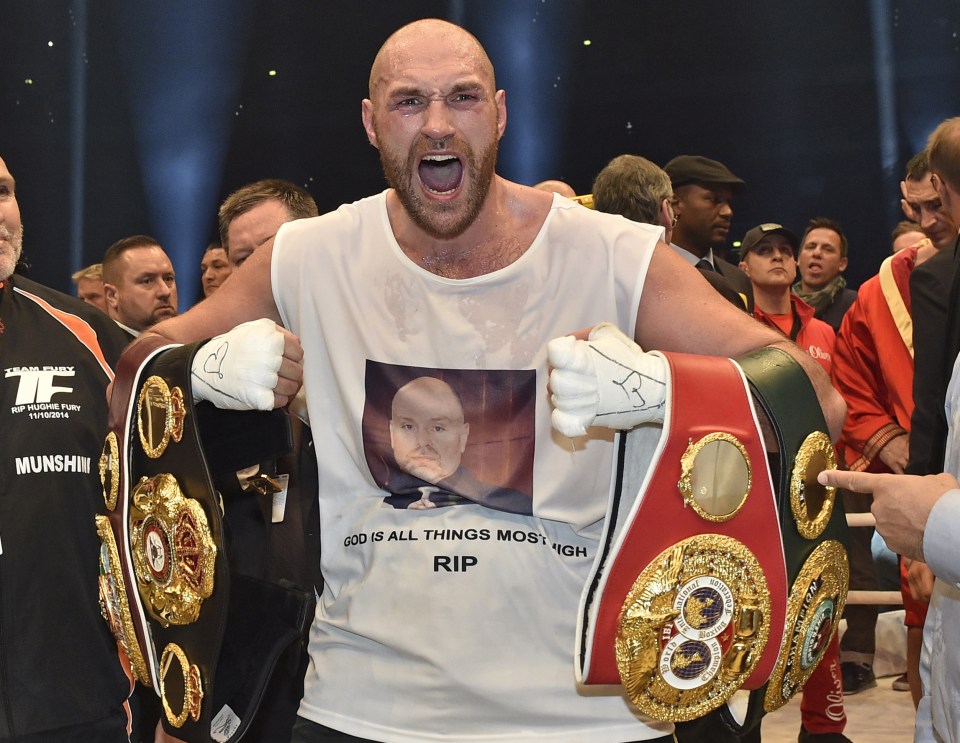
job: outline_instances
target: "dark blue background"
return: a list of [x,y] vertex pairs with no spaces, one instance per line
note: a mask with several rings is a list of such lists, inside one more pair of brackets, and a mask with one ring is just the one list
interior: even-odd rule
[[584,194],[606,161],[628,151],[662,164],[677,154],[702,154],[723,161],[749,185],[736,202],[732,238],[761,221],[777,221],[799,231],[811,216],[830,216],[842,222],[852,242],[848,278],[853,286],[874,273],[889,250],[889,232],[900,218],[898,183],[905,163],[941,119],[960,114],[960,4],[953,0],[837,0],[705,2],[509,0],[443,2],[279,0],[8,0],[4,3],[0,92],[0,153],[17,179],[32,277],[67,291],[72,270],[99,260],[109,243],[132,233],[152,233],[169,250],[178,272],[182,310],[191,304],[198,290],[198,262],[205,244],[216,235],[215,210],[222,197],[242,184],[264,177],[285,177],[307,186],[323,211],[384,188],[377,156],[361,131],[360,109],[372,57],[388,34],[407,21],[432,15],[465,24],[486,45],[497,69],[499,87],[507,89],[508,121],[499,172],[523,183],[562,177]]

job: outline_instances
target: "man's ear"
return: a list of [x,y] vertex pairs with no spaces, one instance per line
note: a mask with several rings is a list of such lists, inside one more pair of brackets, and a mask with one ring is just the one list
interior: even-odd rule
[[845,256],[840,259],[839,265],[839,269],[841,273],[842,272],[847,268],[848,262],[848,258]]
[[676,222],[676,215],[670,198],[664,198],[661,203],[659,215],[661,225],[667,228],[672,227]]
[[373,124],[373,105],[371,99],[363,99],[361,104],[362,108],[362,118],[363,126],[368,138],[369,143],[376,148],[379,149],[376,133]]
[[910,206],[906,199],[902,198],[900,201],[901,209],[904,215],[908,220],[912,221],[916,221],[916,216],[914,210]]
[[506,94],[505,90],[498,90],[495,95],[495,101],[498,113],[498,140],[504,135],[507,119],[506,100],[505,102]]
[[118,308],[119,300],[117,287],[111,284],[104,282],[104,297],[106,302],[109,307],[115,310]]

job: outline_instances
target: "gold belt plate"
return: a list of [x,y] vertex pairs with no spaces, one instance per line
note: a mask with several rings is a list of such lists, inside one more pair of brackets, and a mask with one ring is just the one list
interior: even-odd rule
[[685,539],[657,556],[637,577],[623,604],[615,644],[618,669],[627,694],[642,712],[658,720],[677,722],[695,719],[721,706],[745,683],[758,663],[769,638],[770,595],[763,570],[754,554],[738,540],[720,534],[702,534]]
[[214,573],[217,550],[205,513],[199,502],[184,495],[176,479],[170,474],[162,473],[151,478],[143,477],[134,489],[131,500],[130,517],[131,543],[140,594],[151,615],[164,626],[190,624],[198,618],[203,601],[212,594],[214,587]]
[[807,681],[822,658],[837,628],[845,605],[849,583],[849,563],[846,550],[840,542],[828,539],[816,547],[806,561],[791,588],[787,606],[785,640],[764,697],[764,710],[771,712],[783,706]]

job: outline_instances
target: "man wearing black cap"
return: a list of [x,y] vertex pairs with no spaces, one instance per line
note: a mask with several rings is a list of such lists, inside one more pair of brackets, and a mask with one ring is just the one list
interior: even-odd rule
[[751,283],[755,302],[754,315],[760,321],[789,337],[809,353],[829,372],[836,335],[828,324],[815,318],[813,309],[790,291],[797,272],[795,255],[799,242],[795,234],[778,224],[764,223],[749,230],[743,238],[740,249],[740,268]]
[[733,214],[731,204],[733,196],[745,186],[745,182],[733,174],[720,162],[702,156],[681,155],[668,162],[664,169],[670,177],[674,192],[673,206],[676,218],[671,246],[692,264],[702,269],[713,270],[722,275],[743,298],[745,308],[750,312],[753,308],[753,297],[750,281],[733,265],[716,253],[725,245]]
[[[776,223],[763,223],[748,231],[741,242],[739,267],[752,283],[755,304],[754,317],[789,337],[812,356],[829,374],[831,370],[836,334],[830,325],[814,317],[814,309],[790,291],[797,274],[796,252],[800,242],[793,232]],[[834,637],[821,662],[802,689],[800,743],[850,741],[843,734],[846,718],[842,703],[842,692],[840,686],[839,647],[838,639]]]
[[[596,211],[619,214],[634,221],[663,226],[665,232],[664,241],[670,245],[676,220],[673,209],[674,195],[670,179],[664,170],[645,158],[630,154],[623,154],[610,161],[598,174],[593,183],[592,194]],[[745,304],[741,293],[706,261],[704,265],[697,266],[701,274],[723,297],[742,310]]]

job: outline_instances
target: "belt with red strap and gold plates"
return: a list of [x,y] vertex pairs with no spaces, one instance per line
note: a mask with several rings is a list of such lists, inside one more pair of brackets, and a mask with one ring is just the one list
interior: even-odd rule
[[[620,475],[613,494],[603,549],[582,600],[578,644],[578,677],[586,684],[621,684],[641,711],[661,721],[693,720],[721,707],[741,688],[761,694],[782,665],[781,654],[794,631],[788,605],[789,588],[797,572],[788,570],[776,486],[781,484],[781,471],[772,472],[752,399],[754,384],[731,359],[664,353],[671,367],[664,423],[641,483],[630,482],[629,472],[634,458],[630,438],[656,435],[647,428],[621,435]],[[797,364],[784,353],[766,350],[767,368]]]

